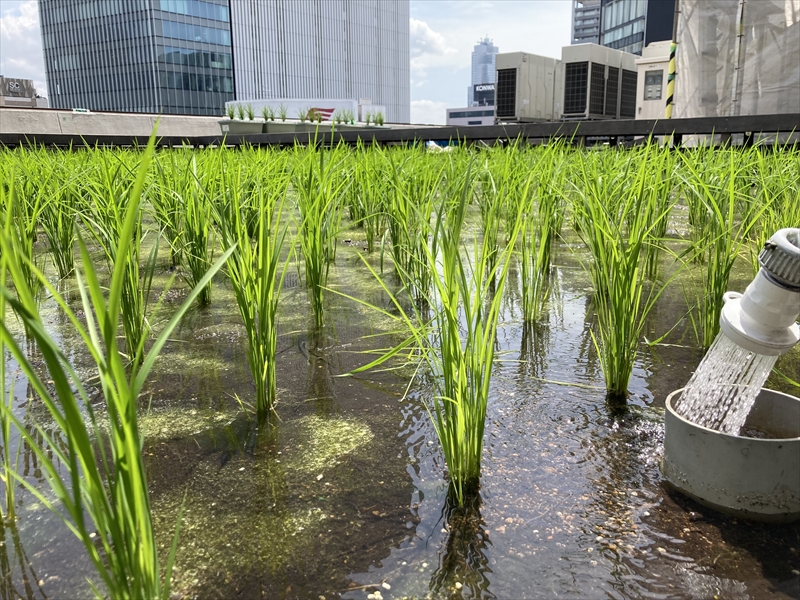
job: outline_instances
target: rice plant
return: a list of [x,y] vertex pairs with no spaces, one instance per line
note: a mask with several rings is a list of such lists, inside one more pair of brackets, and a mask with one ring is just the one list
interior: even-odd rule
[[253,198],[258,210],[256,242],[251,242],[243,206],[242,168],[227,174],[226,187],[228,194],[225,204],[217,207],[216,217],[224,246],[236,246],[227,267],[227,273],[232,285],[247,337],[247,357],[256,388],[256,408],[259,419],[264,419],[273,408],[277,397],[275,362],[277,339],[276,316],[283,283],[291,254],[282,257],[288,229],[284,211],[289,176],[277,171],[253,188]]
[[[182,254],[184,258],[184,268],[181,273],[191,288],[195,287],[209,269],[213,261],[213,252],[214,246],[210,200],[200,180],[196,159],[193,156],[189,170],[192,175],[190,186],[183,195],[184,203],[184,214]],[[204,306],[210,304],[212,283],[210,280],[201,290],[197,298],[200,305]]]
[[[14,386],[10,384],[6,390],[6,349],[5,339],[0,335],[0,379],[4,384],[4,390],[0,402],[4,403],[4,408],[0,410],[0,453],[2,453],[2,471],[0,475],[4,488],[4,493],[5,506],[0,507],[0,524],[6,521],[13,522],[15,518],[15,487],[14,474],[16,470],[16,464],[12,465],[11,452],[12,445],[11,422],[8,415],[12,409],[14,400]],[[6,289],[7,268],[6,263],[8,256],[0,247],[0,289]],[[5,295],[0,294],[0,316],[5,320],[6,310],[6,302]],[[7,230],[2,234],[8,236]]]
[[749,194],[750,185],[743,176],[748,168],[749,155],[740,156],[737,150],[723,150],[715,150],[724,162],[715,167],[709,164],[706,155],[711,150],[701,150],[695,154],[681,154],[683,187],[689,203],[702,207],[703,216],[702,239],[696,239],[690,250],[690,257],[701,256],[701,262],[705,264],[697,301],[696,325],[703,348],[709,348],[719,332],[719,317],[733,266],[742,251],[742,247],[772,203],[773,197],[763,198],[761,203],[754,202]]
[[277,109],[276,113],[279,119],[283,122],[285,122],[288,116],[288,109],[286,105],[282,104],[280,104]]
[[645,157],[636,164],[623,156],[624,162],[604,172],[605,166],[596,161],[581,157],[581,185],[576,187],[578,198],[575,210],[580,236],[590,251],[592,260],[589,271],[594,289],[593,301],[596,317],[596,329],[592,330],[592,339],[602,368],[609,402],[624,403],[646,318],[666,286],[651,289],[648,295],[644,294],[644,250],[660,220],[667,218],[669,207],[658,210],[645,210],[641,203],[649,196],[649,165],[647,158],[654,148],[648,144],[643,151]]
[[367,245],[367,252],[372,253],[380,236],[384,221],[384,203],[388,194],[387,175],[385,168],[385,162],[380,154],[366,150],[360,140],[355,160],[351,170],[350,181],[346,187],[346,199],[350,217],[354,223],[361,226],[364,232]]
[[[4,230],[0,236],[0,245],[12,283],[18,290],[15,298],[5,285],[0,285],[0,293],[32,333],[47,369],[48,385],[13,338],[4,321],[0,321],[0,338],[15,358],[55,424],[53,429],[66,440],[66,446],[56,443],[52,429],[37,425],[34,436],[3,403],[0,407],[5,418],[10,420],[35,454],[57,501],[52,501],[22,476],[14,476],[38,501],[58,515],[82,543],[101,581],[89,581],[96,597],[131,598],[170,598],[171,571],[178,540],[179,523],[163,574],[154,535],[142,450],[142,441],[137,423],[137,400],[154,361],[199,289],[193,291],[159,336],[142,362],[127,369],[117,345],[117,328],[127,274],[126,264],[121,260],[112,272],[107,300],[83,239],[78,240],[83,267],[76,269],[85,322],[72,311],[67,302],[34,265],[29,265],[67,316],[98,370],[97,383],[109,415],[108,445],[96,442],[101,436],[89,392],[56,341],[47,332],[21,265],[29,261],[16,240]],[[152,137],[128,200],[118,240],[119,255],[126,255],[134,241],[140,207],[140,199],[153,142]],[[207,273],[208,278],[221,267],[229,252]]]
[[[20,265],[20,273],[25,279],[25,284],[31,291],[31,297],[38,305],[43,287],[36,273],[37,268],[42,268],[42,255],[35,250],[38,224],[43,207],[43,197],[35,188],[33,182],[25,182],[25,178],[17,178],[14,169],[6,174],[5,180],[0,187],[0,210],[4,220],[4,231],[6,236],[14,239],[17,253],[25,256],[26,260]],[[26,324],[26,333],[30,333],[28,329]]]
[[337,176],[340,168],[341,158],[332,152],[319,151],[311,144],[306,148],[297,150],[297,162],[293,173],[292,186],[297,195],[297,204],[300,215],[299,241],[305,269],[305,282],[309,292],[316,329],[322,328],[324,318],[323,292],[326,285],[330,264],[335,258],[336,238],[341,222],[342,200],[346,179]]
[[[496,347],[496,333],[502,300],[502,295],[519,226],[510,232],[510,243],[502,250],[497,263],[497,273],[487,273],[485,262],[489,254],[484,242],[475,241],[464,257],[461,239],[468,203],[474,191],[473,176],[469,165],[458,181],[451,180],[435,211],[435,219],[427,231],[437,239],[433,247],[424,246],[423,255],[433,279],[427,303],[431,310],[422,310],[413,305],[409,313],[365,261],[393,303],[397,313],[381,312],[408,328],[409,338],[358,371],[373,368],[411,348],[413,356],[421,357],[429,367],[436,391],[426,404],[446,460],[451,492],[460,506],[479,489],[485,420]],[[496,275],[496,289],[489,283]]]
[[654,217],[664,214],[664,218],[659,219],[650,236],[651,240],[645,247],[646,256],[645,261],[645,271],[648,278],[655,281],[659,273],[659,266],[663,248],[663,244],[666,238],[670,211],[675,201],[673,196],[675,187],[675,167],[677,160],[677,153],[671,151],[667,148],[651,152],[649,170],[650,168],[651,184],[649,193],[652,197],[645,204],[646,209],[652,212]]
[[758,256],[766,241],[777,231],[784,228],[797,227],[800,222],[800,166],[800,148],[796,148],[784,148],[778,153],[758,148],[753,150],[753,166],[752,171],[753,199],[756,205],[764,206],[765,210],[751,232],[751,241],[748,245],[754,275],[760,268]]
[[122,235],[135,188],[132,173],[121,160],[109,158],[100,153],[98,164],[100,178],[88,188],[91,199],[86,211],[81,217],[88,231],[102,249],[110,271],[124,273],[121,284],[120,311],[128,358],[133,363],[142,362],[145,343],[152,328],[149,319],[150,293],[158,256],[158,238],[153,244],[144,264],[140,264],[143,237],[142,216],[136,199],[137,210],[133,214],[135,219],[133,235],[130,242],[126,243],[122,252]]
[[[431,235],[431,221],[435,214],[439,192],[444,181],[446,162],[425,163],[425,155],[414,151],[401,160],[388,151],[386,155],[391,169],[389,179],[391,183],[389,198],[386,202],[387,221],[391,239],[391,251],[396,270],[413,302],[420,304],[427,302],[433,275],[426,255],[435,254],[437,238]],[[471,186],[469,192],[474,193]]]
[[181,262],[183,213],[184,209],[180,191],[188,188],[191,184],[192,172],[185,167],[192,159],[191,155],[180,152],[161,153],[156,159],[157,182],[153,187],[149,197],[152,213],[169,245],[172,265],[177,267]]

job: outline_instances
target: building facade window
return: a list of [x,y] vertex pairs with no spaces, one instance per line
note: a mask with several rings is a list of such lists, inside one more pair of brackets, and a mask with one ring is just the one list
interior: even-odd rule
[[216,4],[199,0],[154,0],[154,8],[167,12],[197,17],[226,22],[230,22],[229,11],[227,5]]
[[494,116],[495,113],[494,110],[481,110],[479,111],[452,111],[448,112],[448,116],[452,119],[457,118],[462,118],[483,117]]
[[656,71],[650,71],[645,73],[644,90],[644,100],[658,100],[662,99],[663,70]]

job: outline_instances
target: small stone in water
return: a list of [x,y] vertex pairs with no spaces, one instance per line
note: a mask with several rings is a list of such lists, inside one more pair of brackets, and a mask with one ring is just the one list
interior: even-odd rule
[[461,589],[463,587],[461,583],[460,582],[456,582],[455,584],[455,588],[457,589]]
[[318,481],[322,479],[323,478],[323,474],[318,474],[316,478]]
[[385,582],[383,582],[382,585],[383,588],[387,590],[391,589],[391,585]]

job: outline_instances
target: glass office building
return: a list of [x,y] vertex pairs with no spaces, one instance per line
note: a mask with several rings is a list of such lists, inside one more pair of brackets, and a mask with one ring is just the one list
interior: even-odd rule
[[386,105],[387,121],[408,122],[410,115],[409,25],[408,0],[152,0],[38,0],[48,88],[52,107],[113,111],[176,114],[221,115],[226,101],[268,98],[370,98],[374,104]]
[[225,102],[235,98],[230,17],[227,0],[38,0],[48,88],[54,108],[87,108],[93,110],[179,114],[218,115]]
[[601,0],[600,45],[634,54],[641,55],[644,47],[655,41],[671,40],[675,5],[675,0]]

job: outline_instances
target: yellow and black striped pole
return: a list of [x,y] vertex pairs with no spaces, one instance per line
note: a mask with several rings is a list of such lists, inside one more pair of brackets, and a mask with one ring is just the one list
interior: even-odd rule
[[674,102],[675,81],[676,73],[676,53],[677,43],[675,39],[673,39],[670,49],[667,85],[667,93],[665,113],[665,119],[671,119],[673,110]]
[[[679,5],[680,0],[675,0],[675,7],[673,19],[673,27],[672,42],[670,48],[667,85],[667,96],[665,110],[665,119],[672,119],[674,104],[675,82],[677,72],[676,67],[677,34],[679,15],[680,14]],[[673,146],[674,138],[673,134],[664,137],[664,142],[667,147]]]

